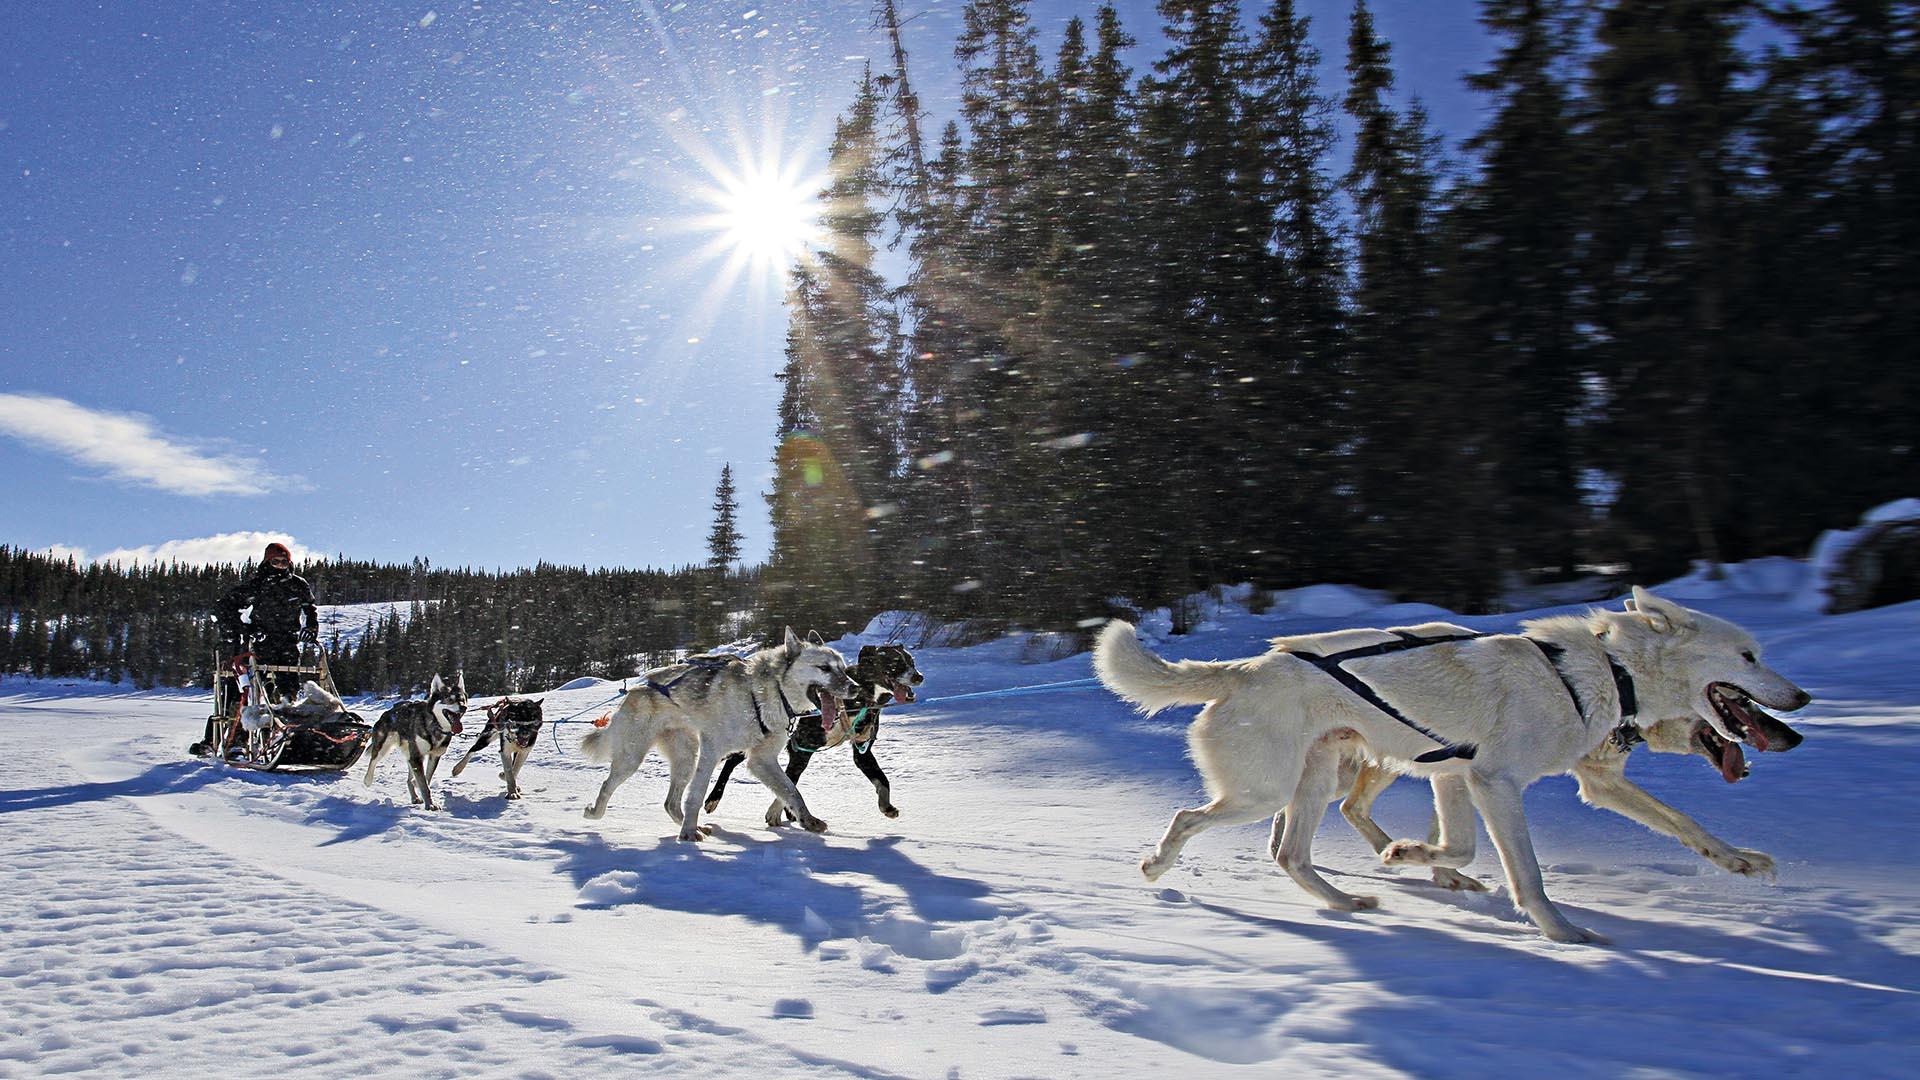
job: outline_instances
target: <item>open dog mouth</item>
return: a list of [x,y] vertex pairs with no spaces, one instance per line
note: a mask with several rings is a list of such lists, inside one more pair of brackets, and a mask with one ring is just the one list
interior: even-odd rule
[[830,730],[838,723],[841,710],[838,697],[819,685],[810,685],[807,690],[807,697],[820,711],[821,725],[823,730]]
[[910,703],[916,701],[916,696],[910,685],[903,680],[895,680],[890,683],[890,692],[897,703]]
[[[1741,689],[1729,683],[1717,682],[1707,688],[1707,700],[1729,733],[1761,752],[1783,752],[1793,749],[1804,737],[1782,721],[1763,710]],[[1700,724],[1695,733],[1696,749],[1715,761],[1726,781],[1733,784],[1750,773],[1740,743],[1725,738],[1709,724]]]

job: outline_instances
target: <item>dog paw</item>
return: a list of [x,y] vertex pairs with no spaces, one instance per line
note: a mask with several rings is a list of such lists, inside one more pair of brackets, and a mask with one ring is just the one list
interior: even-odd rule
[[828,828],[827,822],[809,814],[800,820],[800,824],[809,832],[824,833]]
[[1142,860],[1139,865],[1141,872],[1148,882],[1156,881],[1169,867],[1154,857],[1149,857]]
[[1557,943],[1588,945],[1610,945],[1611,941],[1596,932],[1575,926],[1569,923],[1558,926],[1548,926],[1540,928],[1544,937]]
[[711,813],[717,810],[721,800],[717,798],[709,800],[703,804],[703,810],[707,813]]
[[765,816],[764,821],[768,828],[773,829],[779,829],[784,827],[787,823],[787,819],[783,814],[771,812]]
[[1328,900],[1325,905],[1329,910],[1340,911],[1361,911],[1378,909],[1379,901],[1377,897],[1371,896],[1358,896],[1341,894],[1336,898]]
[[1775,876],[1775,862],[1769,855],[1758,851],[1736,848],[1710,854],[1709,858],[1717,865],[1731,873],[1747,876],[1770,878]]
[[1418,841],[1400,840],[1390,844],[1381,852],[1381,859],[1384,865],[1427,865],[1431,859],[1431,850],[1427,844]]
[[588,820],[600,820],[604,815],[605,809],[589,805],[583,812],[583,817]]
[[890,819],[900,817],[900,811],[897,807],[889,806],[885,806],[881,808],[883,814]]
[[1433,882],[1440,887],[1455,891],[1488,892],[1488,887],[1476,879],[1452,869],[1436,867],[1433,871]]

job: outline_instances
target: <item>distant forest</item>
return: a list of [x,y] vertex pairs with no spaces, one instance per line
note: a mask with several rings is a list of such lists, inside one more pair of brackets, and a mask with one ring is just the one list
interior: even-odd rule
[[[297,565],[323,604],[390,602],[413,605],[408,618],[396,615],[368,625],[357,644],[323,638],[334,677],[344,694],[403,692],[423,688],[433,675],[464,670],[470,692],[480,694],[543,689],[584,674],[617,679],[670,659],[678,648],[718,643],[725,615],[756,587],[758,572],[720,572],[709,566],[670,571],[589,569],[545,564],[512,572],[432,568],[425,560],[395,566],[341,559]],[[211,616],[220,597],[254,567],[78,565],[74,560],[0,546],[0,674],[91,678],[143,688],[208,684],[220,644]]]
[[1051,629],[1090,624],[1117,598],[1157,606],[1212,582],[1352,582],[1461,610],[1481,610],[1510,587],[1608,564],[1646,583],[1720,561],[1805,552],[1817,533],[1920,484],[1920,5],[1910,0],[1484,0],[1477,14],[1498,55],[1467,81],[1485,97],[1486,125],[1454,148],[1437,136],[1419,102],[1397,91],[1392,51],[1363,1],[1348,11],[1344,85],[1328,87],[1298,4],[1161,0],[1166,51],[1143,73],[1122,61],[1134,40],[1110,5],[1043,42],[1022,0],[968,0],[954,55],[964,93],[958,120],[932,132],[913,86],[929,59],[902,48],[894,0],[881,0],[875,22],[893,37],[833,131],[819,248],[792,270],[765,607],[774,623],[846,628],[887,607]]

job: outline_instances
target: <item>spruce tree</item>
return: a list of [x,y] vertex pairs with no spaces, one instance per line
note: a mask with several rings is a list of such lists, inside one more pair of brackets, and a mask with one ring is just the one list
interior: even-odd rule
[[1478,158],[1479,172],[1463,189],[1445,225],[1449,248],[1447,305],[1450,327],[1443,346],[1462,359],[1458,369],[1472,409],[1469,414],[1477,475],[1467,489],[1461,518],[1499,542],[1484,545],[1482,557],[1504,577],[1532,567],[1569,574],[1581,555],[1580,541],[1588,529],[1580,487],[1578,432],[1587,367],[1578,301],[1583,192],[1578,182],[1580,161],[1565,70],[1574,46],[1574,13],[1563,0],[1483,0],[1481,22],[1503,46],[1489,69],[1469,77],[1469,85],[1492,97],[1491,119],[1466,145]]

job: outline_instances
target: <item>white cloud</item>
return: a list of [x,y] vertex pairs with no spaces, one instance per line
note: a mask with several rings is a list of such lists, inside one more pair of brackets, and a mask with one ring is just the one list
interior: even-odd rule
[[138,414],[104,412],[51,396],[0,392],[0,433],[96,469],[117,480],[186,496],[252,495],[305,489],[305,485],[296,479],[275,476],[260,469],[255,461],[228,454],[209,453],[159,431],[150,419]]
[[128,565],[175,562],[192,565],[239,564],[249,559],[258,560],[269,542],[277,541],[288,546],[296,562],[316,557],[317,553],[305,547],[288,534],[264,531],[242,531],[206,537],[166,541],[160,544],[129,548],[118,548],[96,555],[89,554],[85,549],[64,545],[55,545],[46,552],[57,558],[71,557],[82,563],[95,562]]

